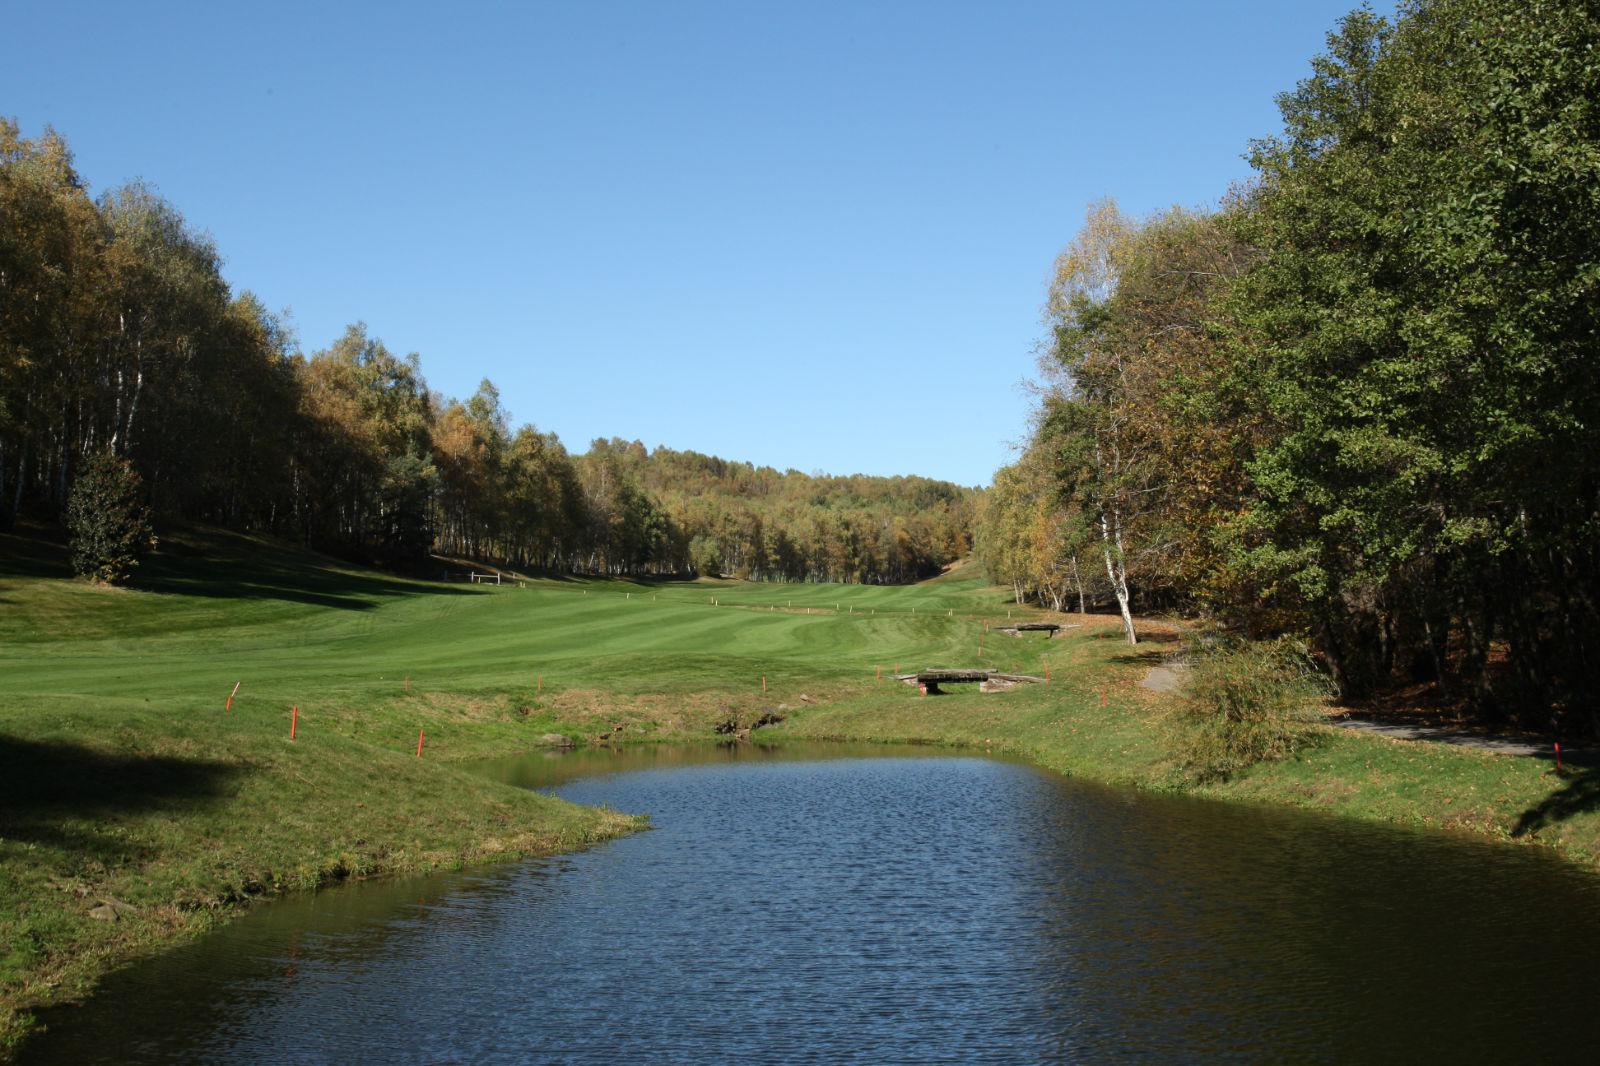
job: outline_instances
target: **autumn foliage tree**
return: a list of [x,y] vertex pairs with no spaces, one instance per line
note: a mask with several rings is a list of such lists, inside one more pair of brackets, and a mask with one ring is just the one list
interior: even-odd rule
[[71,488],[106,451],[127,460],[160,516],[277,533],[354,558],[416,567],[436,552],[538,569],[636,575],[716,573],[775,580],[906,581],[929,575],[968,551],[974,490],[919,478],[824,477],[771,469],[619,439],[598,439],[582,454],[571,454],[554,435],[514,423],[492,381],[459,401],[430,391],[416,354],[400,355],[358,322],[324,349],[305,356],[285,323],[251,293],[233,294],[221,275],[218,250],[150,187],[137,183],[91,198],[63,139],[51,131],[30,141],[12,121],[0,121],[0,527],[24,513],[48,520],[62,516]]

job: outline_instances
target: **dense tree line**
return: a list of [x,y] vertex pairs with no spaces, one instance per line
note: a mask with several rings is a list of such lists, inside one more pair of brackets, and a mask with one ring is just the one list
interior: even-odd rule
[[665,510],[674,537],[670,554],[677,568],[765,580],[830,580],[866,583],[900,583],[929,576],[969,552],[974,491],[927,478],[811,475],[663,448],[648,452],[640,442],[596,441],[584,461],[586,467],[614,471],[616,480],[635,484]]
[[554,435],[512,423],[488,380],[465,402],[430,392],[415,355],[401,358],[357,324],[325,350],[303,356],[284,324],[250,293],[233,294],[221,275],[218,251],[154,191],[138,183],[91,198],[60,135],[24,139],[15,122],[0,120],[0,526],[28,513],[50,521],[62,516],[73,482],[103,454],[128,460],[142,478],[158,516],[273,532],[352,557],[416,563],[433,551],[550,570],[622,574],[724,573],[755,578],[895,582],[926,576],[969,550],[972,491],[924,479],[807,476],[619,441],[596,441],[587,454],[571,455]]
[[1246,634],[1306,633],[1347,694],[1424,681],[1493,713],[1594,722],[1600,692],[1592,664],[1600,661],[1600,99],[1600,22],[1580,0],[1414,0],[1391,22],[1362,9],[1344,19],[1307,79],[1279,99],[1284,131],[1251,147],[1256,179],[1211,213],[1175,211],[1136,221],[1101,203],[1060,259],[1047,303],[1049,382],[1025,456],[1000,474],[977,533],[988,566],[1019,592],[1059,602],[1063,583],[1083,579],[1101,603],[1185,603]]

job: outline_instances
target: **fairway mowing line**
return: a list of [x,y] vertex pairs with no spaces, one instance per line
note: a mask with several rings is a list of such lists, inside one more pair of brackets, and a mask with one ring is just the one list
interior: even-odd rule
[[[994,612],[956,614],[953,608],[930,605],[920,609],[914,606],[907,610],[897,610],[861,604],[866,614],[856,615],[854,603],[841,602],[794,606],[791,599],[784,608],[772,603],[730,602],[717,595],[708,595],[705,600],[671,597],[661,602],[658,593],[652,593],[649,602],[681,607],[732,608],[754,611],[803,613],[814,616],[865,617],[898,617],[937,618],[937,610],[944,609],[946,620],[957,619],[987,621],[994,617],[998,609]],[[606,594],[594,589],[566,589],[543,586],[528,590],[538,595],[578,595],[588,598],[593,592],[598,601]],[[624,602],[631,602],[631,590],[623,590]],[[514,586],[486,586],[509,590]],[[1008,609],[1007,618],[1012,616]]]

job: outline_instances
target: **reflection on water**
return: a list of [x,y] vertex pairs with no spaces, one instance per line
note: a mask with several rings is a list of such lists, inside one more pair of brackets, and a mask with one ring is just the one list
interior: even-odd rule
[[464,874],[355,886],[276,904],[195,944],[117,976],[90,1006],[51,1013],[51,1033],[25,1048],[24,1061],[522,1062],[529,1061],[1029,1061],[1108,1058],[1296,1060],[1523,1060],[1600,1037],[1589,997],[1600,944],[1600,883],[1539,853],[1259,810],[1088,787],[1017,765],[900,748],[647,750],[526,759],[485,768],[502,779],[652,816],[656,829],[584,853]]

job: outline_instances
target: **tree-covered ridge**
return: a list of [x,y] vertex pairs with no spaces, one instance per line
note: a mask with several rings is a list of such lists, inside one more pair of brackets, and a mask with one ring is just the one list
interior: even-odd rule
[[415,354],[400,358],[358,323],[324,351],[301,354],[284,323],[249,292],[234,295],[222,277],[217,249],[151,189],[137,183],[91,199],[59,134],[24,139],[15,122],[0,120],[0,526],[27,512],[52,520],[61,515],[73,483],[94,457],[109,453],[128,458],[148,485],[158,515],[276,533],[352,557],[409,561],[433,550],[549,570],[621,574],[727,574],[760,578],[898,583],[933,573],[968,550],[972,491],[928,479],[811,476],[611,440],[575,457],[552,434],[513,424],[490,381],[464,402],[430,392]]
[[1110,600],[1123,573],[1133,602],[1184,602],[1248,633],[1306,632],[1348,693],[1429,680],[1447,695],[1542,726],[1576,715],[1594,725],[1600,690],[1600,264],[1600,22],[1581,0],[1415,0],[1391,22],[1362,9],[1344,19],[1305,81],[1279,99],[1284,131],[1251,147],[1257,179],[1212,214],[1179,211],[1135,221],[1102,204],[1062,258],[1048,306],[1050,383],[1027,457],[1000,477],[978,538],[996,573],[1049,599],[1074,562]]
[[648,452],[640,442],[596,441],[581,462],[588,467],[609,466],[659,501],[678,537],[672,548],[675,565],[682,569],[760,579],[898,583],[929,576],[970,551],[970,526],[975,490],[921,477],[834,476],[777,470],[696,453],[660,448]]

